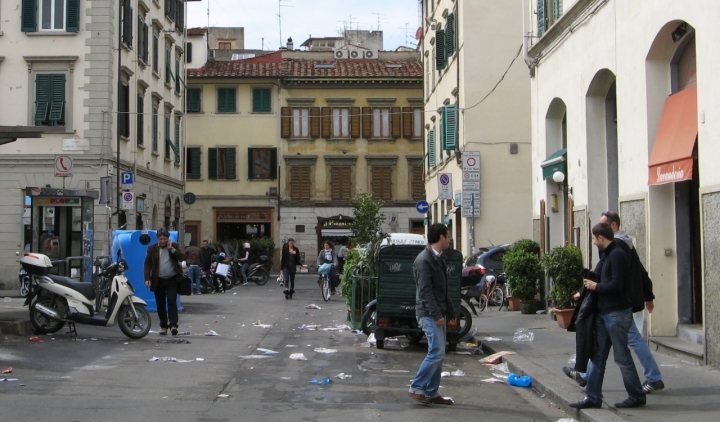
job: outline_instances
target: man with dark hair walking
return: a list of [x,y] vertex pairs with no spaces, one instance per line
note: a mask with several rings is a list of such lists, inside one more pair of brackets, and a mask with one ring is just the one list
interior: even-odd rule
[[197,243],[195,240],[191,240],[189,246],[182,252],[185,254],[187,267],[188,270],[187,275],[191,282],[192,294],[200,295],[202,290],[201,279],[202,274],[201,267],[202,253],[201,249],[197,247]]
[[603,399],[602,390],[606,362],[612,347],[616,364],[620,367],[625,387],[629,397],[623,401],[615,404],[615,408],[630,408],[644,406],[646,402],[646,394],[643,390],[637,371],[628,346],[628,334],[633,321],[631,300],[628,295],[628,286],[627,277],[629,266],[629,259],[621,247],[615,242],[612,228],[607,223],[598,223],[592,229],[592,239],[600,254],[600,259],[594,271],[599,277],[599,283],[588,279],[583,280],[584,288],[597,292],[597,306],[598,310],[595,322],[597,349],[592,358],[593,369],[589,372],[585,391],[587,396],[581,401],[569,405],[576,409],[601,408]]
[[178,335],[178,309],[177,305],[178,289],[178,284],[182,277],[181,261],[185,260],[183,252],[179,250],[179,245],[169,240],[169,233],[166,229],[162,228],[157,231],[157,243],[148,247],[144,265],[145,284],[154,293],[161,329],[159,335],[166,335],[169,327],[173,335]]
[[443,252],[449,248],[448,228],[444,225],[437,222],[428,228],[427,238],[429,244],[417,257],[413,265],[413,269],[416,286],[416,318],[428,341],[428,352],[410,386],[409,395],[415,400],[425,404],[439,404],[452,405],[454,400],[437,395],[441,380],[442,364],[445,356],[446,336],[447,325],[457,324],[455,311],[448,293],[448,289],[446,273],[447,268],[442,256]]

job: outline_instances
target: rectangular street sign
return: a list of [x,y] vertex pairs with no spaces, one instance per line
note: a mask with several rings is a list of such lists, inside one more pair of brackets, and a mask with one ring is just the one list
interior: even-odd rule
[[452,179],[452,173],[438,173],[437,180],[438,178],[438,199],[443,200],[453,200]]
[[480,173],[478,172],[464,172],[463,171],[462,176],[463,181],[470,180],[480,180]]
[[121,175],[121,189],[124,190],[133,190],[134,176],[133,172],[122,172]]
[[469,181],[463,180],[462,184],[462,188],[463,192],[479,192],[480,190],[480,182],[478,181]]

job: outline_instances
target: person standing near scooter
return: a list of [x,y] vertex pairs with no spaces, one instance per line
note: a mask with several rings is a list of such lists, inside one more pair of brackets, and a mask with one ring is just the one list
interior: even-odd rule
[[243,282],[241,285],[248,285],[248,275],[247,273],[248,267],[251,261],[251,244],[247,242],[243,244],[244,249],[243,254],[245,255],[237,260],[242,264],[241,270],[241,274],[243,278]]
[[189,246],[183,251],[186,257],[186,262],[188,269],[188,277],[190,278],[191,282],[192,293],[197,295],[201,294],[202,287],[201,284],[201,280],[202,272],[200,267],[202,256],[201,248],[197,247],[197,243],[195,240],[191,240]]
[[186,260],[183,252],[179,250],[179,244],[169,241],[169,233],[164,227],[157,231],[157,243],[148,247],[144,265],[144,272],[145,284],[154,294],[157,306],[157,310],[161,328],[160,335],[166,335],[169,327],[173,335],[178,335],[178,309],[177,305],[178,285],[182,277],[181,261]]

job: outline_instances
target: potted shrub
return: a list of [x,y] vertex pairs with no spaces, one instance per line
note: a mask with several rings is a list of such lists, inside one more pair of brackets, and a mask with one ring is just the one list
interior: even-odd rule
[[552,283],[550,295],[555,306],[554,311],[557,317],[558,325],[562,328],[567,328],[571,320],[574,308],[574,301],[573,297],[579,290],[582,286],[582,279],[579,274],[583,268],[582,256],[580,248],[574,245],[556,247],[542,258],[542,265],[548,277],[552,278]]
[[534,241],[527,239],[523,239],[514,243],[505,254],[503,258],[503,269],[507,277],[509,290],[513,298],[517,298],[521,301],[520,308],[521,312],[527,314],[536,312],[541,307],[540,302],[536,299],[539,285],[538,280],[543,274],[539,258],[539,245]]

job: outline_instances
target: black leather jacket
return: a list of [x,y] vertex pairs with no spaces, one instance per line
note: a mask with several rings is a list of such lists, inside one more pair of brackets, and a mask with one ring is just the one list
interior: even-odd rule
[[413,265],[413,269],[416,286],[416,316],[423,317],[429,316],[437,320],[446,317],[451,320],[457,317],[448,293],[448,286],[446,274],[446,266],[442,256],[436,260],[435,254],[431,246],[427,246],[416,258]]

